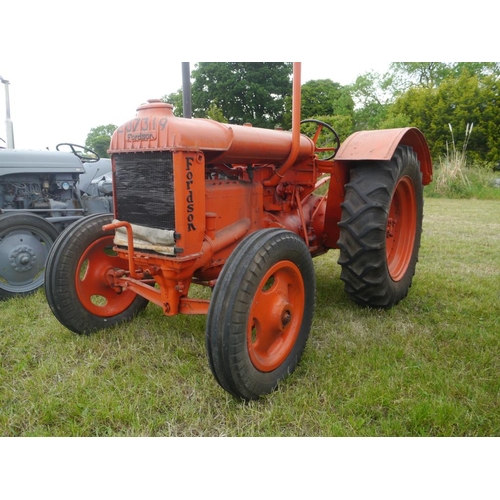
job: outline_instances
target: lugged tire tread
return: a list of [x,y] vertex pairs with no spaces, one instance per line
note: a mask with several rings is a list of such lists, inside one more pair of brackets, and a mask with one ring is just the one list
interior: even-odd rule
[[[341,279],[344,283],[344,289],[351,299],[360,304],[375,307],[389,308],[396,304],[406,296],[411,285],[418,256],[422,227],[423,205],[423,189],[419,165],[416,155],[409,146],[399,146],[390,162],[361,162],[351,169],[351,178],[346,187],[345,201],[341,204],[342,213],[338,245],[340,250],[338,262],[341,266]],[[403,279],[395,283],[388,274],[385,237],[387,221],[393,190],[402,174],[412,176],[418,205],[417,210],[418,214],[417,231],[411,262]]]

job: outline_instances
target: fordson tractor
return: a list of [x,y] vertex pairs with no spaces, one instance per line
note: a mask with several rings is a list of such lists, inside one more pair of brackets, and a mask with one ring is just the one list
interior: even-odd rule
[[[432,181],[432,164],[426,140],[418,129],[410,128],[356,132],[340,145],[337,133],[326,124],[316,120],[312,139],[300,133],[300,63],[294,63],[292,131],[287,131],[223,124],[207,119],[176,118],[171,105],[152,99],[138,108],[136,116],[116,130],[110,142],[113,182],[114,214],[95,214],[78,221],[59,236],[48,255],[45,278],[46,297],[54,314],[65,327],[79,334],[87,334],[132,319],[151,302],[159,306],[167,317],[179,314],[206,314],[206,347],[212,374],[223,389],[243,400],[255,399],[274,390],[279,382],[297,367],[311,329],[315,305],[315,272],[312,258],[337,248],[345,291],[357,304],[388,309],[407,295],[415,272],[421,236],[423,211],[423,186]],[[197,286],[210,287],[210,299],[195,298],[191,292]],[[323,148],[318,139],[327,131],[335,140]]]

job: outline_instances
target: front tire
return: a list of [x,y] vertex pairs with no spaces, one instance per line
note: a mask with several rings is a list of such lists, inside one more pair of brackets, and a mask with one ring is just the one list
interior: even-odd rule
[[340,249],[339,263],[342,267],[341,278],[345,284],[344,288],[352,300],[363,305],[375,307],[390,308],[404,298],[408,293],[415,271],[421,239],[423,212],[423,186],[419,163],[413,149],[407,146],[399,146],[391,161],[368,162],[360,163],[351,169],[350,181],[346,186],[345,201],[341,204],[342,212],[338,245]]
[[274,228],[262,230],[250,235],[241,242],[231,255],[224,266],[215,287],[207,319],[206,342],[211,369],[219,384],[232,395],[247,400],[257,399],[262,395],[273,391],[279,382],[296,368],[306,344],[312,322],[315,303],[315,274],[311,256],[304,242],[295,234],[289,231]]
[[77,221],[63,232],[52,247],[47,262],[45,277],[45,291],[48,303],[56,318],[68,329],[79,334],[86,334],[130,320],[147,306],[148,300],[129,290],[119,292],[110,287],[106,277],[107,271],[113,268],[128,270],[128,262],[118,257],[113,251],[113,231],[103,231],[101,227],[112,222],[112,214],[97,214]]

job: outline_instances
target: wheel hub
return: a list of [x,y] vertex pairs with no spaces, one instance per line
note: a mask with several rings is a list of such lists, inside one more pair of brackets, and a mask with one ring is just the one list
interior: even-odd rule
[[285,328],[287,324],[289,324],[292,318],[292,316],[291,312],[288,308],[283,312],[281,320],[283,328],[284,326]]
[[17,272],[25,272],[30,271],[33,267],[35,263],[37,258],[35,253],[31,247],[23,245],[12,250],[9,256],[9,261],[13,269]]

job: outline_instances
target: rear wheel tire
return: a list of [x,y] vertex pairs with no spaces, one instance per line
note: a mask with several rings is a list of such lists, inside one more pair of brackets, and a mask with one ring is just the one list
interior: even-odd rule
[[344,288],[354,302],[373,307],[390,308],[404,298],[408,293],[415,271],[421,239],[423,212],[423,187],[419,163],[413,149],[407,146],[399,146],[391,161],[368,162],[360,163],[351,169],[350,181],[346,186],[345,201],[341,204],[342,212],[338,245],[340,249],[339,263],[342,267],[341,278],[345,284]]
[[9,213],[0,217],[0,301],[17,296],[25,296],[33,293],[44,285],[44,270],[50,249],[59,234],[58,230],[49,222],[37,215],[30,213]]
[[109,286],[106,276],[108,270],[118,268],[128,270],[128,262],[118,257],[113,251],[113,231],[103,231],[101,226],[111,223],[113,214],[97,214],[76,222],[62,233],[53,246],[48,257],[45,276],[45,292],[50,308],[58,320],[67,328],[78,334],[86,334],[130,320],[147,306],[148,300],[129,290],[118,292]]
[[207,318],[206,343],[211,369],[219,384],[232,395],[247,400],[257,399],[262,395],[272,392],[283,378],[294,371],[302,355],[312,323],[315,301],[315,274],[311,256],[304,242],[294,232],[278,229],[266,229],[252,234],[243,240],[230,256],[223,268],[214,290]]

